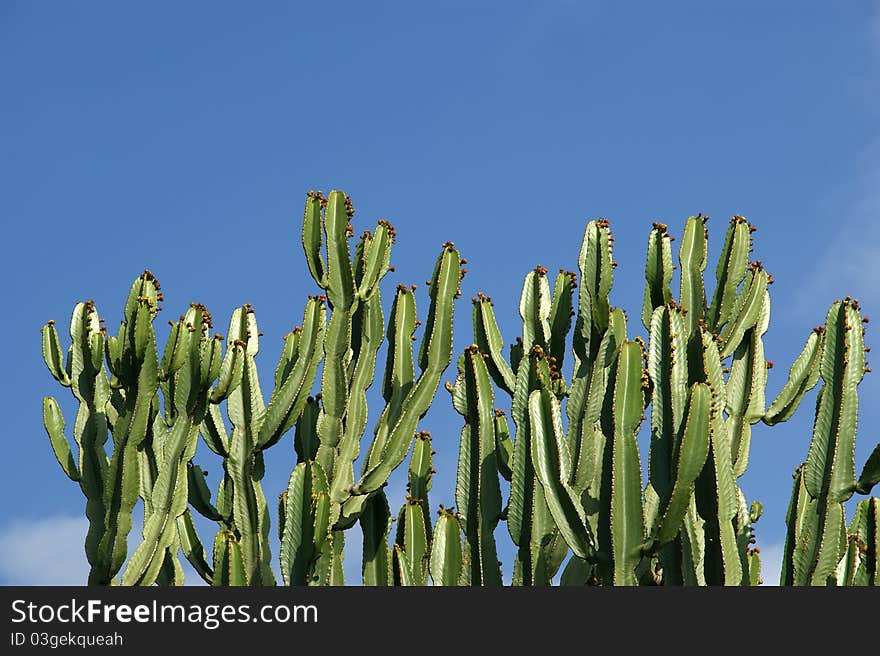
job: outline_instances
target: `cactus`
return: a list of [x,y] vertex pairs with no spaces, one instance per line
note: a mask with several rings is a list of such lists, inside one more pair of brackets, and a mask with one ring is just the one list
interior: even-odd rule
[[[454,299],[460,296],[459,283],[464,274],[460,266],[461,259],[453,244],[447,242],[438,258],[430,284],[431,302],[425,327],[425,335],[421,343],[418,360],[421,371],[419,377],[408,385],[409,390],[403,397],[392,395],[381,415],[375,431],[375,436],[368,452],[361,478],[352,488],[343,506],[343,514],[346,520],[356,519],[359,507],[367,497],[385,484],[389,475],[405,458],[410,449],[418,422],[428,410],[439,385],[442,374],[451,361],[452,349],[452,326]],[[400,354],[406,367],[408,355]],[[412,293],[398,290],[398,298],[403,294]]]
[[[512,482],[506,522],[518,549],[513,583],[547,583],[552,576],[536,577],[536,544],[551,545],[553,535],[562,536],[573,553],[562,579],[563,584],[758,584],[761,558],[752,546],[761,504],[748,505],[736,482],[748,466],[752,426],[762,420],[769,425],[789,419],[818,375],[816,352],[823,335],[812,337],[794,366],[779,398],[767,410],[765,393],[770,363],[765,359],[763,337],[769,327],[771,278],[759,261],[748,264],[755,228],[739,215],[731,219],[716,269],[715,292],[707,301],[704,277],[708,247],[707,216],[689,217],[678,254],[681,273],[678,300],[673,297],[673,240],[666,225],[656,222],[649,236],[641,321],[648,332],[648,344],[627,340],[625,315],[610,303],[614,267],[610,223],[603,219],[587,224],[579,258],[580,285],[575,309],[572,303],[575,275],[558,277],[552,296],[543,266],[527,274],[520,305],[524,336],[511,348],[509,362],[502,357],[501,336],[489,296],[474,298],[474,333],[493,382],[511,395],[515,434],[510,449],[504,439],[497,439],[500,473]],[[649,404],[652,411],[647,485],[643,489],[635,434]],[[574,365],[570,385],[559,371],[572,315],[576,317],[571,343]],[[534,538],[539,497],[551,521],[540,523],[542,536]],[[563,404],[569,427],[562,427]]]
[[500,586],[502,581],[494,534],[502,512],[496,451],[495,416],[493,409],[494,398],[488,369],[476,345],[468,348],[459,364],[459,372],[455,386],[451,387],[455,409],[466,419],[461,435],[456,492],[456,501],[459,513],[463,516],[464,531],[470,566],[469,580],[471,585]]
[[[493,413],[496,438],[495,460],[500,474],[512,483],[507,507],[508,530],[518,549],[513,568],[513,583],[527,585],[548,585],[569,550],[555,523],[543,489],[538,482],[532,456],[531,421],[529,405],[530,393],[539,390],[537,362],[542,360],[548,385],[558,392],[565,388],[558,371],[564,356],[564,342],[571,323],[571,299],[575,285],[574,274],[560,270],[551,296],[545,268],[539,266],[526,276],[520,303],[520,314],[523,324],[523,336],[511,350],[510,364],[501,355],[501,337],[494,314],[492,299],[480,293],[473,301],[475,347],[483,353],[486,366],[495,383],[512,397],[512,417],[516,427],[515,440],[511,441],[505,413],[497,408]],[[488,469],[481,471],[494,487],[497,474]],[[468,462],[464,441],[459,463]],[[459,399],[463,409],[467,401]],[[581,533],[586,530],[581,519]],[[550,382],[551,364],[554,375]]]
[[[876,585],[880,499],[868,496],[880,479],[880,444],[856,476],[855,442],[859,384],[867,368],[860,307],[849,298],[831,305],[824,326],[814,329],[769,408],[766,395],[770,367],[762,343],[770,325],[770,277],[759,260],[749,263],[754,227],[739,215],[730,220],[719,256],[711,298],[707,298],[708,216],[689,217],[677,253],[679,277],[676,297],[673,238],[665,224],[655,222],[648,238],[641,320],[647,339],[628,337],[626,313],[611,303],[614,237],[605,218],[587,223],[575,273],[561,269],[552,281],[541,265],[526,274],[519,305],[522,335],[506,350],[491,297],[479,292],[473,300],[473,343],[459,356],[454,384],[446,383],[454,410],[462,417],[454,508],[440,507],[433,525],[429,499],[434,474],[431,436],[419,428],[453,355],[452,324],[465,263],[451,242],[443,244],[428,285],[430,302],[419,347],[415,287],[397,286],[386,320],[379,288],[390,266],[395,229],[384,220],[353,243],[353,205],[342,191],[307,194],[301,242],[310,274],[322,292],[305,303],[302,324],[287,335],[266,402],[257,367],[260,334],[254,310],[248,303],[233,310],[227,336],[211,335],[212,317],[205,307],[194,303],[171,327],[160,358],[153,324],[163,298],[154,275],[145,271],[131,286],[118,335],[108,336],[92,301],[74,307],[66,354],[53,321],[42,327],[42,355],[53,379],[71,390],[78,407],[70,442],[61,406],[51,396],[43,399],[43,423],[58,464],[84,494],[89,528],[85,546],[92,584],[181,585],[181,553],[205,582],[217,585],[273,585],[272,542],[277,534],[281,578],[286,585],[342,585],[346,530],[359,523],[363,536],[362,573],[364,585],[502,585],[496,530],[503,520],[516,549],[510,574],[513,585],[550,585],[559,573],[562,585],[759,585],[762,565],[754,531],[763,506],[748,502],[737,481],[748,468],[753,425],[786,422],[820,380],[812,442],[795,476],[788,516],[782,584]],[[278,500],[276,533],[262,484],[266,451],[291,434],[297,462]],[[367,401],[383,339],[389,343],[381,383],[382,405],[365,449],[361,447],[369,421]],[[409,454],[407,500],[393,519],[384,487]],[[223,465],[215,491],[194,456],[199,437]],[[139,498],[145,510],[140,542],[129,554],[132,515]],[[199,535],[194,512],[217,525],[210,555]],[[645,481],[637,435],[645,420],[651,424]],[[847,527],[845,503],[856,493],[864,496]],[[506,501],[501,478],[511,484]],[[569,348],[572,365],[562,372]]]
[[[430,473],[410,474],[411,500],[401,513],[401,527],[418,507],[426,538],[423,546],[401,542],[397,551],[385,550],[388,531],[387,501],[381,491],[391,472],[403,462],[413,443],[418,421],[428,411],[442,374],[451,360],[453,303],[463,274],[460,257],[451,242],[444,245],[429,283],[431,303],[418,357],[421,373],[416,379],[413,347],[414,333],[420,322],[416,319],[415,287],[398,286],[386,331],[389,346],[382,392],[385,402],[364,460],[362,474],[356,480],[353,467],[361,452],[361,439],[367,423],[367,391],[375,377],[377,354],[381,341],[384,324],[379,283],[390,268],[391,250],[396,234],[390,223],[381,220],[372,234],[366,230],[351,253],[347,239],[352,236],[353,207],[344,192],[332,192],[326,199],[320,192],[308,194],[304,218],[303,246],[312,277],[326,292],[331,314],[325,343],[320,405],[315,418],[297,429],[299,444],[310,444],[314,453],[298,453],[300,463],[314,457],[326,471],[329,485],[331,542],[341,545],[343,532],[360,520],[366,546],[362,571],[365,583],[386,584],[394,577],[400,581],[400,556],[408,560],[408,580],[426,582],[430,523],[427,502]],[[423,454],[424,440],[417,440],[413,463],[430,464],[430,445]],[[334,561],[335,571],[341,573],[340,561]],[[326,237],[326,259],[321,251]]]
[[[261,485],[265,452],[294,427],[298,463],[279,502],[282,575],[286,583],[341,584],[344,531],[363,515],[363,529],[371,536],[379,535],[364,576],[379,584],[389,581],[390,552],[377,546],[388,535],[387,507],[381,487],[410,450],[419,420],[427,412],[451,357],[453,306],[464,271],[461,258],[451,243],[444,244],[429,285],[431,305],[418,354],[420,375],[416,377],[412,339],[417,325],[414,288],[398,287],[386,333],[390,346],[383,388],[385,402],[359,480],[353,474],[367,420],[366,393],[375,376],[377,354],[385,327],[378,284],[389,270],[394,228],[383,220],[349,249],[353,208],[346,194],[334,191],[326,199],[321,193],[309,193],[303,223],[303,246],[310,272],[326,294],[308,299],[302,325],[289,334],[274,374],[274,389],[265,403],[256,365],[260,334],[251,305],[234,310],[228,332],[229,348],[223,353],[219,334],[210,339],[211,315],[195,303],[172,327],[160,362],[152,324],[162,297],[156,279],[147,271],[132,285],[119,335],[108,338],[92,302],[75,307],[66,363],[53,321],[42,329],[42,350],[49,372],[63,386],[70,387],[80,406],[74,430],[75,450],[67,440],[61,408],[53,398],[44,399],[44,424],[62,469],[85,493],[90,527],[86,545],[93,584],[110,584],[126,561],[132,510],[140,496],[145,506],[142,543],[129,555],[121,584],[182,583],[181,551],[204,580],[217,585],[274,584],[271,562],[269,509]],[[430,485],[430,443],[422,434],[414,454],[411,488],[413,513],[417,508],[427,539],[417,559],[409,548],[415,582],[427,582],[431,528],[426,495]],[[213,500],[202,469],[192,461],[199,433],[209,449],[223,460],[223,475]],[[193,521],[193,511],[219,524],[209,560]],[[311,395],[318,368],[323,362],[320,394]],[[232,430],[229,434],[220,407],[225,403]],[[112,454],[103,449],[109,434],[113,435]]]
[[840,585],[855,586],[880,586],[880,577],[877,567],[877,560],[880,553],[878,546],[878,530],[880,530],[880,499],[873,497],[858,502],[853,519],[847,531],[847,552],[838,569],[837,578]]
[[388,543],[388,538],[391,528],[391,518],[390,509],[384,491],[380,490],[367,501],[359,519],[363,534],[362,571],[362,581],[365,586],[389,586],[393,583],[392,562],[393,553]]
[[[423,431],[417,435],[410,462],[407,488],[408,496],[398,515],[394,569],[394,582],[400,586],[405,578],[412,585],[423,586],[427,584],[429,571],[428,562],[430,555],[432,532],[429,508],[428,493],[431,487],[433,474],[432,459],[433,454],[430,433]],[[398,558],[405,555],[405,564]],[[407,567],[409,571],[402,573],[402,567]]]
[[[876,498],[870,498],[859,503],[852,524],[847,532],[845,503],[856,492],[867,495],[878,480],[879,445],[866,462],[858,481],[855,474],[855,442],[858,411],[858,386],[866,371],[863,321],[857,301],[846,298],[831,305],[824,325],[814,331],[821,337],[816,345],[819,375],[823,383],[817,398],[813,434],[805,463],[796,470],[791,501],[787,517],[787,535],[781,580],[782,585],[876,585],[875,569],[876,555]],[[811,375],[800,373],[803,378]]]
[[438,512],[439,516],[435,526],[432,540],[429,565],[431,578],[435,586],[455,586],[460,584],[464,565],[461,535],[462,531],[458,515],[449,509],[441,508]]
[[398,529],[395,543],[393,548],[394,580],[396,585],[419,586],[427,585],[428,575],[428,562],[430,554],[430,521],[426,524],[421,505],[418,499],[408,498],[401,510],[398,519]]
[[[61,367],[60,341],[52,321],[43,328],[43,351],[49,370],[62,385],[69,386],[80,403],[74,437],[80,452],[76,460],[64,435],[64,420],[56,400],[44,399],[44,421],[59,462],[72,479],[79,482],[87,498],[87,515],[91,523],[85,547],[91,566],[90,583],[111,584],[126,560],[132,512],[139,495],[144,501],[143,541],[130,557],[120,583],[150,585],[157,581],[175,583],[182,579],[177,553],[181,546],[203,576],[212,576],[186,508],[189,497],[189,467],[201,422],[211,401],[220,402],[237,386],[239,349],[232,346],[222,358],[221,336],[208,337],[212,317],[203,306],[195,304],[173,326],[160,363],[152,324],[162,299],[159,283],[147,270],[131,286],[118,336],[107,336],[92,302],[78,304],[74,310],[67,364]],[[113,435],[113,449],[109,459],[104,448],[108,428]],[[159,390],[164,397],[164,414],[159,412]]]
[[[287,336],[275,373],[275,387],[268,404],[264,401],[256,365],[260,334],[253,307],[246,304],[234,310],[227,335],[236,349],[228,351],[222,367],[237,384],[227,387],[222,376],[210,397],[211,405],[198,427],[207,446],[223,459],[223,476],[217,494],[216,506],[211,504],[207,486],[199,484],[195,488],[198,494],[190,493],[190,504],[205,517],[219,523],[215,549],[219,547],[241,558],[240,574],[233,580],[245,585],[271,584],[275,582],[271,565],[269,508],[260,482],[263,475],[263,452],[278,442],[283,435],[304,416],[311,399],[309,395],[323,351],[323,337],[326,324],[324,298],[309,298],[304,311],[303,323]],[[227,412],[233,431],[228,435],[217,405],[224,400],[224,393],[228,395]],[[198,467],[191,469],[199,479]],[[282,572],[288,574],[288,568],[282,567]],[[220,541],[221,534],[228,536]]]
[[327,476],[319,463],[312,461],[298,463],[291,475],[288,488],[282,495],[279,520],[281,543],[280,559],[284,582],[288,585],[304,585],[317,581],[316,565],[329,538],[329,514],[330,500]]
[[173,338],[178,338],[165,350],[179,351],[180,368],[164,371],[163,392],[168,406],[163,417],[157,413],[152,423],[152,431],[141,454],[140,475],[145,517],[142,542],[132,555],[122,576],[123,585],[150,585],[159,578],[167,560],[171,558],[173,567],[178,545],[177,519],[186,509],[188,498],[188,479],[187,464],[194,454],[197,441],[197,425],[206,408],[208,390],[219,372],[220,358],[217,338],[208,341],[205,335],[210,327],[210,317],[199,307],[194,307],[187,313]]
[[[152,325],[160,298],[159,285],[151,273],[146,272],[133,283],[125,308],[125,315],[118,338],[108,338],[93,302],[78,303],[74,310],[70,327],[71,340],[66,363],[62,367],[60,341],[53,321],[43,327],[43,352],[46,363],[55,380],[70,389],[79,403],[74,433],[79,455],[76,459],[64,434],[65,424],[59,405],[51,396],[43,400],[44,422],[54,450],[66,474],[80,486],[87,499],[86,514],[90,521],[85,551],[91,567],[88,583],[106,585],[114,580],[127,555],[127,539],[132,523],[131,514],[137,500],[139,484],[138,449],[147,438],[155,411],[153,403],[158,384],[159,366]],[[104,447],[109,431],[113,434],[113,451],[109,459]],[[105,348],[110,362],[110,377],[104,365]]]
[[[426,412],[443,372],[451,357],[452,300],[457,296],[461,274],[458,254],[452,243],[445,244],[431,280],[431,306],[419,356],[422,375],[414,380],[410,338],[416,326],[414,289],[398,288],[387,333],[390,346],[383,395],[387,401],[368,453],[362,477],[356,484],[351,469],[359,454],[360,437],[366,424],[366,390],[372,381],[383,322],[378,284],[389,269],[391,247],[396,233],[391,225],[381,220],[374,233],[365,232],[352,255],[346,239],[353,234],[350,222],[354,211],[344,192],[332,192],[328,198],[312,193],[307,199],[302,242],[314,280],[326,291],[332,312],[327,334],[318,434],[325,455],[335,449],[339,455],[328,456],[327,464],[332,464],[331,497],[342,513],[337,528],[346,528],[356,521],[368,497],[381,488],[390,473],[402,462],[410,448],[418,419]],[[327,259],[321,256],[322,233],[327,239]]]

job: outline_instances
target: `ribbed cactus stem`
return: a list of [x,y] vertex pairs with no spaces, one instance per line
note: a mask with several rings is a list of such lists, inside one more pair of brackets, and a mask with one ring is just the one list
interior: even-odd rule
[[763,301],[755,325],[746,331],[743,339],[734,352],[729,375],[726,384],[726,410],[728,417],[726,426],[730,440],[735,476],[740,477],[747,469],[751,439],[751,426],[760,421],[765,414],[766,402],[765,393],[768,374],[768,363],[765,357],[763,337],[768,328],[770,316],[770,294],[765,290]]
[[395,552],[394,582],[400,586],[402,578],[400,568],[404,566],[398,557],[402,554],[406,556],[406,566],[409,570],[404,577],[414,585],[427,586],[429,553],[431,548],[432,532],[428,496],[434,472],[432,462],[433,451],[429,432],[424,431],[417,434],[410,462],[407,487],[408,496],[398,515],[396,544],[401,550]]
[[842,563],[844,570],[837,575],[841,585],[862,586],[880,586],[880,571],[878,571],[878,556],[880,556],[880,499],[872,497],[859,502],[846,536],[847,542],[847,553]]
[[731,319],[734,312],[734,306],[737,296],[737,291],[746,274],[749,254],[752,248],[751,227],[742,216],[734,216],[730,221],[716,269],[716,285],[711,304],[707,309],[706,317],[708,326],[716,332]]
[[429,567],[434,586],[455,586],[460,585],[463,565],[462,531],[458,516],[452,510],[441,508],[434,532],[434,537],[432,542]]
[[764,423],[771,426],[789,419],[793,416],[805,394],[815,387],[818,382],[825,330],[824,326],[815,328],[809,336],[803,349],[791,366],[788,378],[776,399],[771,404],[763,418]]
[[873,487],[880,482],[880,443],[878,443],[867,460],[863,468],[856,485],[855,491],[864,495],[870,494]]
[[699,321],[705,316],[706,295],[703,274],[706,266],[708,245],[708,231],[705,225],[709,217],[701,215],[688,217],[679,249],[680,279],[680,289],[679,304],[686,312],[688,335],[694,334]]
[[430,521],[426,521],[420,500],[408,497],[398,516],[396,539],[393,552],[394,556],[394,581],[396,585],[417,586],[426,586],[428,578],[431,536],[430,531]]
[[[343,504],[343,514],[349,522],[355,520],[366,499],[357,499],[375,493],[387,480],[389,475],[405,458],[411,445],[419,419],[426,413],[434,397],[442,375],[451,360],[452,348],[452,328],[454,301],[460,294],[459,286],[462,275],[460,255],[452,243],[444,245],[436,264],[430,287],[431,302],[419,355],[421,374],[400,402],[399,416],[393,417],[391,412],[383,412],[361,479],[351,488],[351,495]],[[387,436],[379,445],[380,436]]]
[[494,395],[487,367],[477,345],[466,348],[456,385],[463,398],[463,406],[456,407],[465,417],[460,444],[456,490],[456,504],[462,519],[469,558],[471,585],[501,586],[501,572],[497,554],[494,533],[502,512],[497,460],[493,404]]
[[865,374],[864,349],[864,329],[859,306],[856,301],[847,298],[833,303],[827,314],[819,370],[823,383],[818,395],[813,432],[806,463],[797,470],[787,518],[788,528],[781,581],[783,585],[820,585],[851,584],[855,581],[854,558],[848,551],[844,503],[856,490],[869,490],[873,455],[869,459],[860,480],[855,479],[855,441],[858,407],[858,386]]
[[830,501],[845,501],[851,496],[856,486],[854,453],[858,410],[858,398],[857,387],[865,373],[863,325],[857,303],[846,299],[832,305],[826,318],[825,344],[820,370],[823,386],[816,412],[816,421],[808,455],[804,477],[806,487],[812,498],[827,496]]
[[316,565],[323,547],[327,540],[329,531],[329,489],[326,475],[320,465],[314,462],[301,462],[295,468],[291,475],[285,497],[284,511],[284,527],[281,542],[280,561],[283,580],[288,585],[306,585],[317,581]]
[[362,578],[364,586],[390,586],[393,580],[392,569],[392,553],[387,541],[391,527],[391,514],[384,491],[380,490],[368,500],[359,518],[359,522],[363,533],[362,566]]
[[649,235],[646,260],[645,276],[646,282],[642,313],[642,322],[646,330],[650,331],[654,310],[667,304],[672,300],[671,283],[674,269],[671,245],[672,239],[665,224],[655,222]]
[[644,345],[628,340],[621,345],[614,374],[614,388],[612,405],[613,423],[610,520],[613,564],[613,584],[618,585],[632,585],[636,584],[635,569],[641,557],[644,538],[641,468],[636,437],[644,413],[646,376],[642,367]]
[[[168,551],[176,553],[178,544],[177,518],[183,515],[186,510],[189,496],[187,467],[195,452],[199,425],[206,414],[212,385],[219,375],[221,368],[220,339],[207,337],[212,322],[210,315],[203,306],[193,304],[182,320],[186,333],[181,341],[186,354],[177,371],[165,382],[167,390],[173,385],[173,413],[166,411],[166,420],[161,423],[154,423],[152,438],[156,472],[150,492],[149,515],[145,517],[143,541],[131,556],[122,577],[123,584],[151,585],[159,576]],[[156,441],[161,440],[161,448],[157,448]]]

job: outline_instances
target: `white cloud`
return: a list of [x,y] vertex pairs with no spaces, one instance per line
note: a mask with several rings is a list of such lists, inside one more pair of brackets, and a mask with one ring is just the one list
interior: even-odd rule
[[[89,521],[84,517],[55,516],[56,517],[11,520],[0,529],[0,585],[72,585],[77,586],[86,585],[90,568],[83,549]],[[179,556],[185,576],[185,584],[199,586],[205,583],[180,552]],[[136,529],[129,537],[129,555],[137,545],[139,535]]]
[[15,519],[0,529],[0,578],[5,585],[83,585],[87,583],[89,568],[84,551],[84,542],[89,522],[83,517],[58,516],[38,519]]
[[784,549],[784,545],[779,543],[766,546],[761,546],[760,556],[761,562],[761,577],[764,586],[779,586]]
[[[13,520],[0,530],[0,585],[86,585],[89,568],[83,548],[88,523],[84,517],[57,516],[39,519]],[[361,585],[360,562],[362,539],[358,529],[346,533],[346,551],[344,565],[347,585]],[[765,586],[778,586],[782,564],[783,544],[770,544],[761,547],[762,578]],[[181,558],[188,585],[203,585],[202,581],[185,560]],[[509,577],[505,576],[505,584],[509,585]]]

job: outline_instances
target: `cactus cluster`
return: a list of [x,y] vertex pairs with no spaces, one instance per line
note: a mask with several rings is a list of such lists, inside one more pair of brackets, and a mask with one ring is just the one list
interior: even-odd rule
[[[793,580],[797,583],[826,583],[829,571],[841,582],[875,582],[877,499],[862,501],[846,535],[842,504],[831,509],[823,499],[829,490],[838,504],[857,491],[867,495],[880,475],[880,448],[874,452],[858,482],[853,469],[857,385],[864,371],[862,329],[855,305],[855,315],[837,319],[840,329],[817,329],[794,366],[778,398],[766,407],[768,368],[762,339],[769,326],[771,277],[759,261],[749,262],[755,228],[739,215],[730,220],[716,269],[714,295],[707,299],[704,275],[708,248],[707,216],[689,217],[678,252],[679,284],[677,299],[673,292],[673,240],[666,225],[655,223],[648,238],[642,323],[649,339],[627,337],[626,314],[610,302],[615,264],[609,221],[597,219],[586,226],[577,273],[560,270],[551,286],[544,266],[527,273],[520,301],[522,332],[505,357],[491,298],[481,293],[473,299],[474,343],[461,358],[452,403],[465,418],[459,464],[459,491],[463,480],[470,480],[469,494],[457,496],[472,557],[484,560],[492,576],[481,583],[501,580],[489,557],[495,548],[490,528],[503,518],[517,549],[512,575],[514,585],[548,585],[571,552],[560,580],[565,585],[754,585],[760,583],[760,560],[753,529],[763,510],[759,502],[749,505],[737,481],[747,470],[752,425],[762,421],[769,426],[788,419],[820,376],[837,391],[821,393],[817,426],[803,484],[800,473],[790,516],[788,558],[800,553],[815,565],[824,556],[826,571]],[[510,397],[515,430],[512,441],[502,411],[495,409],[495,423],[480,408],[493,400],[491,381]],[[636,437],[650,407],[647,481],[642,481],[642,459]],[[828,333],[839,343],[832,361],[820,364]],[[503,509],[497,494],[499,476],[510,481],[510,495]],[[569,382],[562,367],[570,332],[573,363]]]
[[[714,294],[706,298],[707,217],[689,217],[678,250],[678,295],[673,295],[673,240],[665,224],[655,223],[648,238],[642,323],[648,338],[629,337],[626,314],[609,300],[614,276],[613,239],[607,219],[588,222],[575,272],[560,270],[551,287],[547,269],[539,265],[525,276],[519,308],[523,334],[507,349],[489,295],[473,298],[473,343],[459,355],[454,383],[445,383],[454,409],[462,418],[454,506],[433,513],[428,499],[434,473],[432,436],[419,428],[453,356],[453,314],[466,264],[452,243],[443,243],[428,285],[429,305],[424,324],[417,319],[415,286],[397,286],[386,323],[379,286],[389,270],[396,230],[384,220],[354,240],[353,205],[343,192],[307,194],[301,240],[310,274],[321,292],[307,299],[301,324],[286,336],[267,403],[256,367],[260,334],[254,310],[248,303],[233,311],[226,337],[212,332],[213,318],[204,306],[195,303],[172,325],[160,358],[153,324],[163,299],[157,279],[147,270],[132,285],[117,335],[109,335],[92,301],[74,307],[66,356],[53,321],[42,328],[42,350],[49,372],[79,403],[70,443],[60,405],[51,396],[43,400],[43,422],[59,464],[87,497],[89,584],[178,585],[184,582],[180,554],[212,585],[275,585],[271,544],[278,539],[278,570],[285,585],[342,585],[345,531],[358,525],[363,535],[362,580],[367,585],[548,585],[558,577],[563,585],[756,585],[761,579],[754,533],[761,503],[748,504],[737,482],[748,466],[752,425],[785,422],[821,378],[813,436],[806,462],[795,472],[782,584],[876,585],[878,499],[859,502],[848,528],[843,504],[856,492],[867,496],[880,478],[880,445],[855,479],[854,451],[858,384],[865,372],[863,324],[856,301],[835,302],[823,326],[811,333],[776,401],[766,405],[768,369],[763,343],[770,319],[770,276],[759,261],[749,263],[754,227],[738,215],[730,221],[716,269]],[[290,433],[298,461],[278,499],[276,532],[262,484],[266,451]],[[377,358],[383,339],[388,342],[379,409],[369,440],[367,392],[377,377]],[[409,455],[406,501],[394,516],[383,488]],[[222,463],[222,477],[213,492],[194,457],[199,438]],[[512,567],[505,575],[496,542],[503,522],[516,550]],[[133,510],[140,499],[145,510],[140,542],[129,549]],[[193,513],[217,525],[212,548],[206,550]],[[651,436],[645,460],[636,437],[647,420]]]
[[880,498],[870,497],[858,502],[852,521],[847,529],[844,503],[857,493],[867,496],[880,480],[880,443],[866,461],[858,480],[855,476],[855,443],[858,408],[857,386],[869,368],[865,361],[864,335],[867,318],[862,318],[858,301],[846,298],[833,304],[828,312],[824,326],[816,328],[792,368],[789,383],[780,396],[785,405],[784,394],[801,394],[822,380],[816,406],[813,433],[806,461],[795,471],[792,497],[787,516],[787,531],[781,584],[786,585],[880,585],[877,575],[878,542],[876,533],[880,527]]

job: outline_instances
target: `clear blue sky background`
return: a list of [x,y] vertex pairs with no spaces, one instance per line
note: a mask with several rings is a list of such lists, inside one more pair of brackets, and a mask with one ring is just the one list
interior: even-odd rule
[[[710,214],[710,259],[715,257],[729,216],[740,212],[758,226],[755,254],[776,277],[766,355],[776,362],[767,388],[772,399],[812,326],[822,323],[829,303],[847,293],[861,298],[867,315],[880,314],[880,134],[880,5],[874,2],[824,3],[798,1],[627,3],[544,0],[529,2],[116,3],[112,2],[45,3],[6,0],[0,4],[0,206],[6,231],[0,269],[5,286],[3,406],[3,474],[0,478],[0,583],[80,580],[83,496],[58,468],[41,425],[40,399],[58,394],[73,421],[69,392],[56,386],[41,362],[39,328],[50,317],[66,327],[74,302],[92,297],[113,328],[132,279],[148,266],[162,281],[168,319],[198,299],[212,310],[222,333],[236,304],[252,302],[265,335],[259,361],[268,386],[285,333],[300,321],[305,297],[316,290],[305,266],[298,234],[306,189],[345,189],[355,201],[357,232],[387,217],[400,232],[386,289],[399,282],[420,284],[420,310],[427,310],[424,285],[442,241],[453,240],[470,262],[456,321],[456,353],[470,342],[470,297],[479,290],[493,295],[506,341],[519,335],[517,304],[523,275],[536,264],[574,269],[584,224],[593,217],[611,217],[619,266],[611,300],[629,311],[631,334],[640,332],[644,251],[651,220],[662,220],[678,236],[689,214]],[[773,560],[783,539],[791,471],[806,455],[812,419],[813,394],[794,420],[773,430],[755,427],[750,468],[741,481],[749,499],[762,499],[767,512],[758,527],[759,543]],[[432,504],[452,504],[459,420],[442,390],[422,427],[432,430],[439,455]],[[863,381],[857,467],[877,441],[879,391],[876,373]],[[290,437],[271,450],[265,487],[270,499],[280,492],[295,461]],[[220,464],[200,452],[201,462],[216,483]],[[346,570],[359,571],[355,543]],[[398,504],[404,492],[397,476],[392,496]],[[499,543],[510,544],[504,527],[498,528]],[[509,574],[510,548],[501,552]]]

